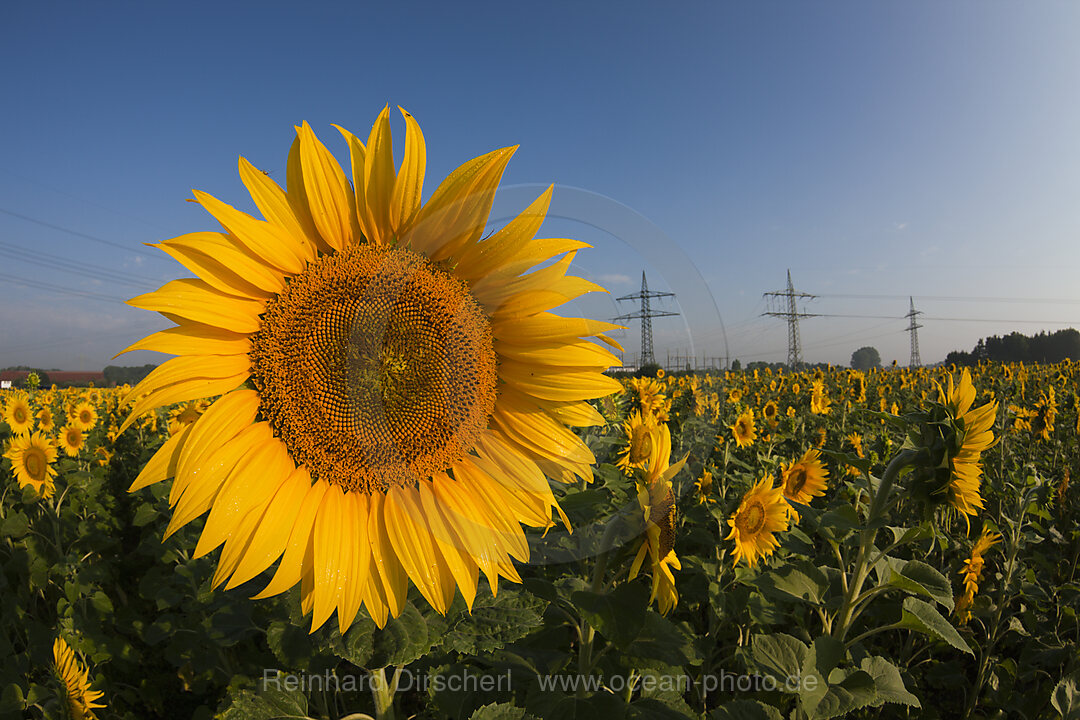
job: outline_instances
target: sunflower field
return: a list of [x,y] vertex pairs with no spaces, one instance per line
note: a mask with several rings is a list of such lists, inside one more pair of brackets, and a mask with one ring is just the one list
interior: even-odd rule
[[[686,375],[627,379],[623,391],[594,402],[605,421],[580,433],[596,459],[592,479],[551,484],[571,527],[529,534],[531,560],[516,565],[521,583],[503,583],[496,596],[482,578],[469,608],[461,593],[440,613],[413,587],[398,614],[379,625],[362,610],[344,633],[329,622],[312,633],[297,588],[269,599],[250,600],[268,578],[254,579],[233,590],[213,589],[214,558],[193,556],[203,522],[191,523],[162,540],[171,514],[168,482],[129,494],[138,473],[161,446],[203,417],[209,402],[187,402],[145,413],[122,435],[124,389],[9,391],[4,394],[5,481],[2,506],[3,712],[8,717],[441,717],[731,717],[1075,717],[1079,707],[1080,512],[1069,477],[1076,467],[1078,365],[982,365],[969,374],[942,369]],[[71,646],[62,662],[53,653],[60,641]]]
[[197,190],[194,199],[222,226],[156,244],[194,274],[128,301],[176,324],[127,348],[174,354],[134,387],[3,390],[0,526],[0,718],[181,718],[268,719],[513,718],[1080,718],[1080,523],[1073,474],[1080,431],[1077,364],[854,370],[612,376],[612,324],[550,312],[599,286],[567,273],[581,241],[536,237],[548,210],[552,187],[501,228],[487,229],[495,190],[516,147],[496,150],[456,168],[422,203],[427,157],[420,126],[406,111],[403,161],[395,167],[387,107],[364,141],[342,128],[350,162],[338,163],[305,122],[289,152],[286,189],[241,157],[240,176],[263,220]]

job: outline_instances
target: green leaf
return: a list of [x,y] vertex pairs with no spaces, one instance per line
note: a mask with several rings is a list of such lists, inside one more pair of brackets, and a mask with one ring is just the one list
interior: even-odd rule
[[373,653],[366,667],[377,668],[393,665],[406,665],[423,656],[435,645],[445,628],[444,620],[433,613],[428,616],[423,615],[411,602],[406,602],[400,617],[390,618],[383,629],[374,631]]
[[800,702],[805,712],[812,716],[830,691],[829,680],[830,674],[845,658],[845,650],[842,642],[828,635],[822,635],[815,639],[808,652],[797,677],[788,679],[789,686],[784,690],[791,692],[793,688],[799,694]]
[[821,516],[817,532],[827,539],[837,542],[852,532],[862,528],[855,509],[849,505],[844,505],[838,508],[825,512]]
[[885,658],[877,656],[863,658],[859,667],[873,678],[876,692],[875,706],[879,706],[887,702],[912,706],[918,708],[922,708],[918,697],[908,691],[898,669]]
[[136,510],[132,523],[137,527],[141,527],[146,525],[153,521],[157,518],[158,513],[154,506],[148,503],[142,503]]
[[13,538],[21,538],[29,531],[29,523],[25,514],[20,511],[16,511],[8,515],[0,526],[0,535]]
[[611,592],[605,593],[595,593],[587,591],[572,592],[571,600],[582,616],[594,629],[620,650],[626,650],[638,636],[644,626],[648,603],[648,594],[642,583],[632,582],[621,585]]
[[798,639],[786,634],[778,633],[774,634],[754,636],[752,640],[751,658],[757,667],[776,681],[777,689],[783,692],[792,693],[797,692],[798,685],[791,682],[791,678],[799,678],[810,651],[809,647]]
[[824,572],[805,559],[765,573],[758,577],[755,583],[763,592],[779,593],[818,605],[822,605],[830,584]]
[[893,570],[889,581],[889,585],[913,594],[921,595],[934,599],[952,612],[954,603],[951,585],[946,577],[930,565],[916,560],[909,560],[903,566],[899,573]]
[[898,626],[932,636],[962,651],[975,656],[971,649],[955,629],[937,610],[933,605],[908,596],[904,601],[902,618]]
[[450,622],[441,642],[443,647],[465,654],[474,655],[495,650],[523,637],[541,625],[543,612],[549,603],[528,593],[504,589],[499,593],[498,597],[478,596],[470,613],[464,611]]
[[776,708],[755,700],[735,700],[712,710],[709,715],[709,720],[782,720],[783,716]]
[[516,707],[511,703],[493,703],[479,708],[470,715],[470,720],[531,720],[535,717],[527,714],[524,709]]
[[1080,671],[1077,671],[1063,678],[1055,687],[1051,695],[1051,702],[1053,706],[1061,715],[1063,720],[1080,720]]
[[873,703],[875,698],[875,688],[873,678],[863,670],[843,670],[837,669],[830,674],[828,690],[813,711],[807,714],[809,718],[819,718],[823,719],[837,717]]
[[266,683],[263,692],[257,694],[246,690],[239,691],[229,707],[221,716],[223,720],[308,720],[308,702],[304,693],[297,689],[286,691],[285,679],[290,676],[278,675],[278,687],[274,686],[276,681],[272,680]]

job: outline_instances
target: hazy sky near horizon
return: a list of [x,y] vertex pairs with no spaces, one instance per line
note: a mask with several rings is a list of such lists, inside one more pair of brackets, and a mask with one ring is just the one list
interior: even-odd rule
[[[653,321],[658,360],[673,352],[773,362],[787,359],[787,329],[761,294],[784,288],[788,268],[797,289],[818,297],[801,303],[803,359],[845,364],[861,345],[877,346],[884,362],[908,360],[908,296],[921,312],[921,360],[931,364],[987,335],[1080,327],[1080,18],[1080,4],[1069,2],[747,2],[624,3],[278,3],[7,3],[0,9],[4,152],[0,167],[0,367],[22,364],[74,370],[161,361],[164,356],[140,352],[110,360],[123,346],[170,323],[121,301],[189,273],[162,253],[141,244],[217,227],[190,198],[195,187],[243,209],[254,209],[236,173],[241,154],[283,184],[293,126],[306,120],[345,165],[348,155],[333,122],[364,137],[382,107],[402,105],[420,121],[429,148],[425,199],[455,166],[497,147],[521,145],[506,172],[493,220],[503,221],[554,182],[553,212],[541,234],[579,237],[595,246],[578,254],[574,267],[611,290],[567,309],[607,319],[637,308],[613,299],[637,291],[645,269],[651,287],[678,295],[655,305],[682,315]],[[622,336],[631,359],[639,350],[637,321]],[[400,158],[404,125],[396,111],[392,118]]]

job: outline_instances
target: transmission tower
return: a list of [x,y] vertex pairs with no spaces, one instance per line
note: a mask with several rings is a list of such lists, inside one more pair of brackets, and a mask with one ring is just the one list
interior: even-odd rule
[[921,362],[918,339],[917,328],[924,327],[916,322],[917,315],[922,314],[922,311],[916,311],[913,304],[913,300],[909,295],[910,311],[905,317],[910,319],[908,330],[910,334],[910,354],[909,367],[921,367]]
[[653,350],[652,327],[651,321],[653,317],[674,316],[679,313],[651,309],[650,300],[654,298],[667,297],[674,297],[675,293],[649,291],[644,270],[643,270],[641,292],[617,298],[617,301],[640,300],[641,306],[638,312],[619,316],[613,320],[641,319],[641,355],[639,366],[655,363]]
[[794,290],[789,269],[787,273],[787,290],[764,293],[763,297],[776,301],[782,301],[783,310],[764,313],[762,315],[786,319],[788,323],[788,365],[792,370],[796,370],[801,362],[799,327],[798,323],[799,318],[814,317],[816,314],[798,313],[796,299],[812,299],[816,296]]

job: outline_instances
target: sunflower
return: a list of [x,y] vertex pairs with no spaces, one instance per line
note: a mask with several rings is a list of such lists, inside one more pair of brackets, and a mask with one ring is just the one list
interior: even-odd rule
[[730,427],[738,447],[741,448],[749,446],[753,444],[757,437],[757,433],[753,417],[753,409],[747,408],[737,419],[733,426]]
[[775,428],[777,424],[779,415],[778,404],[773,400],[769,400],[762,409],[762,415],[764,419],[770,426]]
[[520,581],[512,560],[527,561],[530,552],[521,526],[551,527],[553,510],[567,523],[545,477],[592,480],[593,453],[568,427],[604,424],[588,401],[622,389],[602,372],[619,361],[593,341],[618,325],[559,316],[547,311],[600,286],[565,273],[581,242],[564,239],[533,239],[549,208],[551,187],[509,224],[481,241],[499,179],[515,148],[494,151],[458,167],[421,205],[426,159],[425,141],[416,120],[402,109],[407,127],[402,168],[395,170],[388,109],[382,110],[365,143],[339,127],[351,150],[351,181],[306,123],[299,127],[288,161],[286,191],[241,157],[240,175],[265,221],[248,215],[200,191],[194,197],[226,230],[188,234],[157,245],[198,274],[129,301],[135,307],[160,312],[178,324],[130,346],[179,355],[151,372],[124,400],[132,406],[121,432],[148,409],[221,394],[200,418],[170,438],[141,472],[131,491],[174,476],[170,500],[175,509],[166,535],[209,512],[194,554],[198,558],[224,545],[212,584],[235,588],[281,560],[260,597],[272,596],[300,583],[303,611],[320,628],[336,610],[340,630],[348,629],[362,603],[379,627],[402,611],[410,578],[430,605],[444,614],[459,589],[471,609],[481,571],[495,593],[499,577]]
[[772,487],[772,478],[766,475],[745,494],[738,508],[727,521],[731,531],[725,539],[735,541],[734,559],[736,564],[741,560],[745,560],[748,566],[753,567],[757,564],[758,559],[770,556],[780,544],[774,533],[788,530],[789,524],[789,506],[784,499],[782,487]]
[[992,401],[977,408],[971,409],[976,395],[968,369],[964,369],[959,384],[954,386],[953,379],[950,374],[947,392],[939,386],[939,399],[959,430],[958,436],[959,446],[954,452],[950,452],[949,462],[951,472],[948,490],[948,503],[966,517],[973,516],[984,506],[980,492],[981,480],[981,453],[993,444],[994,438],[991,428],[996,417],[997,403]]
[[[825,492],[828,472],[821,460],[819,451],[815,448],[811,448],[797,461],[793,461],[790,465],[782,466],[782,481],[783,495],[788,501],[805,505],[809,505],[813,498],[823,496]],[[793,517],[798,521],[798,514]]]
[[811,406],[810,404],[812,414],[829,414],[831,411],[831,401],[825,388],[823,380],[816,380],[812,383]]
[[653,438],[658,425],[652,415],[647,413],[643,416],[640,411],[634,410],[629,417],[622,425],[627,439],[627,447],[620,451],[616,465],[629,475],[634,468],[645,468],[651,456],[653,448]]
[[54,428],[54,421],[51,409],[48,407],[42,407],[36,415],[38,422],[39,430],[46,432],[51,432]]
[[174,435],[185,427],[195,422],[202,414],[206,410],[207,404],[205,401],[195,401],[193,400],[179,405],[168,412],[168,427],[170,435]]
[[57,451],[44,432],[39,431],[31,435],[15,436],[8,455],[12,462],[13,471],[21,488],[32,486],[39,496],[46,498],[53,494],[56,471],[52,466],[57,457]]
[[960,598],[955,602],[954,612],[958,616],[960,624],[965,624],[971,617],[971,608],[974,603],[974,598],[978,591],[985,560],[984,556],[989,549],[1000,541],[1003,536],[985,527],[973,547],[969,559],[965,560],[964,566],[959,572],[963,577],[964,591]]
[[81,666],[73,651],[62,638],[57,638],[53,647],[53,660],[55,668],[65,686],[66,700],[70,716],[74,720],[94,720],[96,716],[93,710],[106,707],[106,705],[96,702],[103,697],[103,691],[94,691],[90,689],[90,683],[87,670]]
[[3,417],[14,435],[28,435],[33,426],[34,418],[29,402],[23,394],[15,394],[10,397],[5,405]]
[[695,481],[695,488],[697,492],[699,504],[705,504],[713,501],[715,499],[712,496],[714,484],[713,473],[707,470],[703,470],[701,478]]
[[90,431],[97,424],[98,416],[96,409],[90,402],[83,400],[74,407],[70,414],[70,420],[69,424],[85,432]]
[[670,463],[671,443],[670,432],[666,424],[650,427],[652,438],[650,445],[651,452],[645,470],[639,472],[637,495],[645,524],[645,531],[629,573],[629,579],[635,579],[647,556],[650,560],[650,568],[652,579],[652,591],[649,603],[656,601],[661,614],[669,612],[678,602],[673,570],[681,569],[680,561],[674,551],[675,529],[675,501],[671,480],[681,469],[685,463],[686,457],[674,464]]
[[61,430],[57,441],[59,446],[68,457],[78,457],[78,456],[84,445],[85,438],[82,430],[77,427],[70,425],[66,425]]

